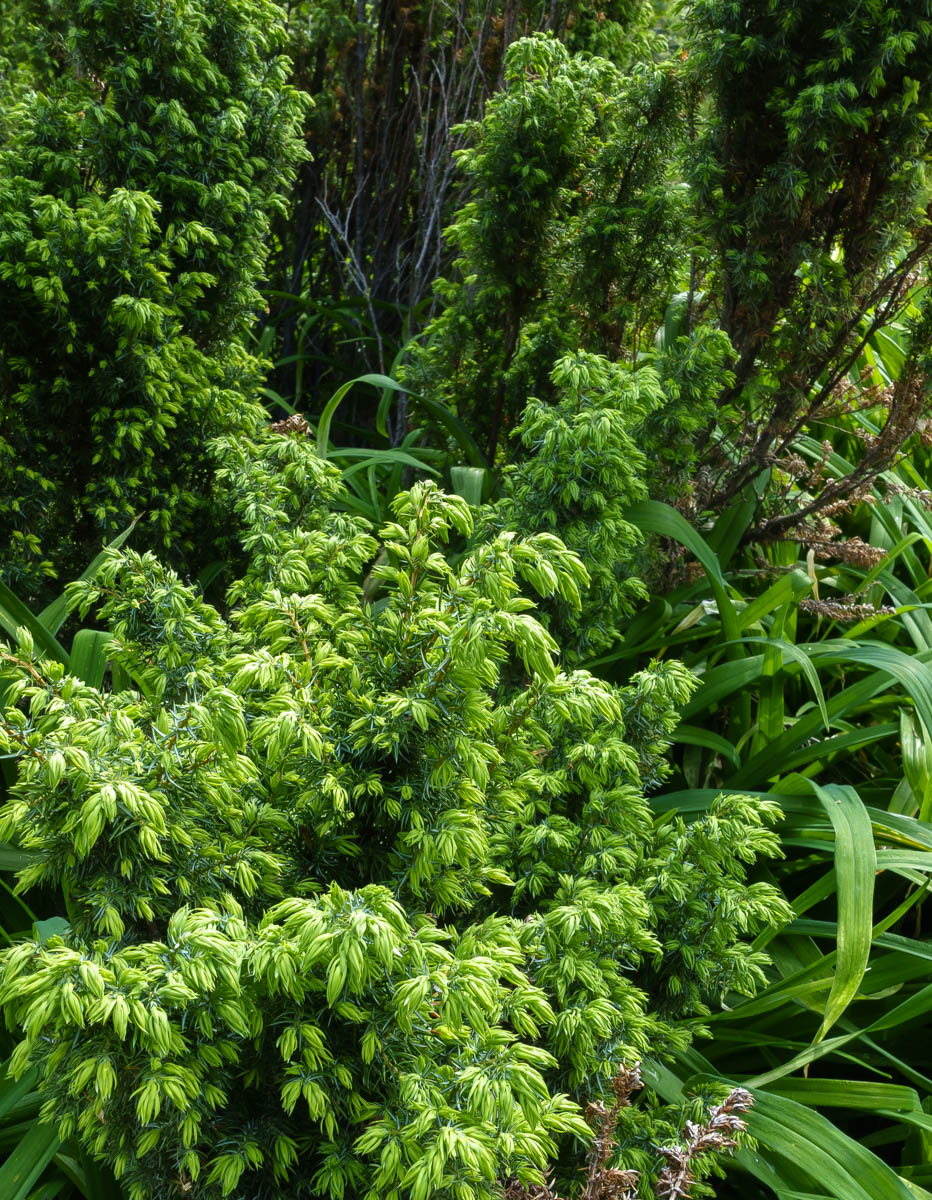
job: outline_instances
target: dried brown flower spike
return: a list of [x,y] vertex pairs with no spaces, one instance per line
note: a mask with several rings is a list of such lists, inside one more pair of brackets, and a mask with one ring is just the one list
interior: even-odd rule
[[306,435],[311,432],[311,427],[304,417],[297,413],[294,413],[286,418],[269,426],[270,432],[282,435],[288,435],[293,434]]
[[693,1171],[693,1161],[706,1153],[732,1152],[738,1144],[735,1135],[747,1129],[746,1122],[738,1115],[747,1111],[753,1106],[753,1096],[745,1089],[735,1088],[721,1105],[710,1109],[708,1122],[701,1126],[688,1122],[683,1132],[683,1144],[658,1149],[667,1162],[655,1185],[655,1196],[672,1200],[689,1197],[696,1177]]
[[505,1181],[503,1189],[503,1200],[560,1200],[551,1189],[549,1178],[541,1184],[528,1187],[515,1177],[511,1176]]
[[843,596],[837,599],[819,600],[807,596],[802,599],[799,606],[801,610],[841,622],[854,622],[871,619],[876,616],[894,616],[897,610],[890,606],[875,606],[869,603],[859,602],[852,596]]
[[[586,1109],[586,1119],[597,1129],[587,1160],[586,1181],[578,1200],[636,1200],[636,1190],[640,1175],[638,1171],[609,1168],[607,1164],[615,1145],[614,1132],[620,1110],[631,1105],[631,1095],[644,1086],[639,1063],[630,1068],[622,1064],[611,1085],[617,1102],[609,1110],[600,1102],[589,1103]],[[512,1176],[504,1184],[504,1200],[561,1200],[551,1188],[549,1179],[543,1183],[529,1188]]]
[[633,1200],[639,1177],[638,1171],[610,1169],[607,1164],[615,1145],[614,1134],[620,1109],[630,1106],[632,1094],[644,1086],[639,1063],[630,1068],[622,1064],[612,1082],[612,1090],[616,1098],[615,1105],[607,1111],[601,1103],[587,1105],[586,1117],[596,1128],[596,1134],[588,1159],[586,1182],[581,1194],[581,1200]]
[[871,568],[884,560],[887,556],[887,551],[880,547],[871,546],[858,537],[854,537],[837,541],[827,541],[807,539],[807,543],[814,552],[817,559],[835,562],[842,562],[867,569]]

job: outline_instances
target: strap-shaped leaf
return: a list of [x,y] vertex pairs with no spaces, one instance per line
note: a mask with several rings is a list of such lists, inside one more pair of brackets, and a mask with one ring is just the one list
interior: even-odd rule
[[103,631],[84,629],[78,631],[74,638],[68,665],[69,673],[91,686],[97,688],[101,686],[107,665],[106,646],[112,639],[112,634]]
[[[724,577],[717,556],[705,540],[676,509],[659,501],[648,500],[633,506],[626,511],[625,518],[646,533],[653,533],[673,539],[687,548],[695,557],[705,570],[718,607],[726,642],[736,642],[740,636],[740,624],[736,608],[728,595]],[[740,657],[736,652],[731,657]]]
[[837,956],[835,972],[822,1023],[814,1041],[820,1042],[850,1004],[859,988],[868,964],[872,937],[874,881],[876,870],[876,853],[870,816],[857,793],[852,787],[832,785],[823,788],[813,783],[814,789],[832,823],[835,833],[835,868],[838,903]]
[[0,1195],[6,1200],[26,1200],[35,1184],[60,1147],[61,1141],[54,1127],[43,1124],[36,1124],[26,1133],[0,1167]]
[[54,635],[15,594],[9,587],[0,581],[0,629],[5,630],[10,637],[16,639],[18,628],[25,627],[32,636],[36,646],[47,657],[67,664],[68,653]]

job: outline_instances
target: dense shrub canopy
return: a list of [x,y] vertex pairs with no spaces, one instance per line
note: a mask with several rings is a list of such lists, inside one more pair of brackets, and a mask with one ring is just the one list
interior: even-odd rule
[[302,153],[296,134],[303,104],[287,83],[288,63],[274,54],[281,21],[272,0],[170,0],[158,5],[68,0],[55,10],[64,27],[57,76],[23,97],[5,120],[7,134],[0,153],[0,547],[4,573],[25,596],[40,594],[43,574],[78,572],[101,542],[141,514],[140,536],[154,545],[185,547],[206,519],[211,489],[204,448],[210,435],[256,424],[248,399],[259,369],[242,348],[243,336],[262,302],[254,287],[262,274],[268,223]]
[[562,42],[540,36],[512,44],[505,61],[505,88],[489,101],[484,119],[472,127],[472,144],[458,155],[472,194],[446,233],[456,251],[460,279],[437,285],[445,306],[414,353],[408,376],[414,389],[445,400],[466,418],[489,428],[485,447],[493,459],[504,428],[514,429],[529,395],[550,399],[550,372],[558,358],[582,348],[616,358],[636,345],[645,328],[658,324],[668,296],[685,200],[684,189],[667,187],[666,174],[681,96],[674,79],[647,63],[626,74],[604,59],[570,54]]
[[[0,885],[0,1197],[152,1200],[639,1200],[706,1196],[721,1153],[746,1148],[720,1196],[916,1200],[927,1182],[929,1055],[915,1034],[932,1009],[924,901],[932,842],[932,755],[929,426],[931,25],[926,2],[759,0],[493,0],[387,5],[369,0],[8,0],[0,13],[0,860],[19,886]],[[81,575],[46,606],[51,577]]]
[[[29,940],[3,953],[0,998],[23,1032],[14,1065],[42,1064],[48,1115],[125,1175],[132,1196],[491,1195],[510,1174],[529,1180],[585,1129],[573,1100],[601,1095],[621,1061],[683,1043],[688,1028],[670,1019],[702,1015],[715,996],[754,989],[764,960],[741,937],[786,912],[773,888],[745,883],[743,864],[776,851],[772,806],[728,796],[694,824],[653,821],[640,778],[663,773],[662,752],[690,678],[674,663],[652,666],[625,692],[555,664],[556,645],[519,594],[519,580],[572,604],[587,581],[582,563],[551,534],[498,532],[450,565],[443,544],[472,530],[468,505],[423,483],[396,499],[393,521],[380,531],[382,599],[367,606],[355,581],[377,544],[363,522],[332,512],[340,480],[301,436],[229,440],[218,448],[253,560],[224,618],[152,558],[112,551],[95,581],[73,588],[83,610],[98,601],[115,634],[109,658],[139,689],[100,693],[36,658],[27,643],[3,660],[14,681],[7,693],[3,745],[26,752],[0,830],[36,854],[25,881],[66,884],[71,932],[44,945]],[[630,1166],[651,1168],[650,1137],[667,1126],[645,1110],[625,1141]]]
[[[455,0],[451,3],[387,5],[370,0],[291,0],[287,5],[288,48],[295,62],[295,81],[314,98],[305,126],[312,159],[302,166],[292,214],[276,224],[277,239],[273,252],[273,319],[283,335],[283,360],[274,383],[284,393],[300,382],[318,388],[322,377],[337,384],[364,369],[387,369],[410,321],[429,305],[434,281],[451,256],[443,234],[463,193],[463,183],[450,152],[465,143],[461,124],[479,116],[486,101],[501,87],[503,64],[510,45],[537,30],[550,30],[575,50],[599,52],[623,68],[646,54],[655,40],[652,5],[644,0],[480,0]],[[298,369],[292,355],[305,356]]]
[[[928,398],[927,317],[910,309],[929,244],[928,124],[932,110],[928,12],[925,3],[882,5],[702,2],[683,5],[680,52],[669,63],[642,62],[629,72],[541,35],[511,45],[506,58],[503,89],[491,99],[458,158],[470,192],[447,233],[458,255],[451,278],[437,284],[442,308],[411,355],[411,388],[442,399],[486,432],[489,461],[502,452],[502,429],[515,429],[528,395],[553,400],[549,374],[561,355],[583,349],[659,370],[666,396],[637,434],[654,463],[654,491],[685,498],[697,513],[751,498],[759,510],[755,536],[781,536],[811,514],[828,513],[886,467],[913,433]],[[789,455],[792,441],[806,425],[838,418],[846,377],[885,326],[904,322],[903,369],[877,408],[881,433],[845,480],[803,496],[796,512],[783,512],[774,497],[751,485]]]
[[531,398],[515,431],[526,457],[505,472],[504,496],[484,512],[483,526],[521,532],[556,531],[567,545],[588,563],[589,580],[580,597],[567,598],[556,594],[542,601],[551,630],[568,662],[596,657],[619,637],[618,624],[647,593],[632,571],[642,541],[639,531],[624,517],[630,505],[646,496],[647,461],[628,431],[642,424],[650,410],[661,401],[660,383],[654,371],[631,372],[626,366],[583,352],[560,359],[551,374],[558,393],[551,405]]

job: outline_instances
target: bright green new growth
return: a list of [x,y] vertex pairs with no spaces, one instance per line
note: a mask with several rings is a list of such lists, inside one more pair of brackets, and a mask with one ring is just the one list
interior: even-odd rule
[[157,4],[111,0],[63,0],[54,14],[64,29],[57,72],[5,114],[0,135],[0,552],[5,574],[24,597],[40,595],[45,574],[75,574],[109,537],[142,513],[138,532],[150,544],[182,550],[204,536],[213,492],[205,447],[211,436],[256,426],[257,416],[248,398],[260,365],[243,350],[243,338],[262,302],[255,286],[263,271],[269,214],[276,209],[304,151],[296,136],[304,101],[286,84],[289,63],[275,54],[281,14],[272,0],[165,0]]
[[555,593],[552,585],[537,588],[551,617],[549,627],[569,663],[593,657],[617,641],[619,620],[632,613],[635,602],[647,595],[642,584],[631,573],[642,535],[623,515],[633,502],[646,498],[647,459],[630,434],[662,399],[659,380],[650,368],[634,373],[626,366],[583,352],[561,358],[551,373],[557,400],[549,404],[531,399],[515,432],[524,449],[517,465],[505,470],[505,497],[486,512],[486,523],[493,528],[557,532],[568,548],[586,560],[589,580],[580,599]]
[[[426,483],[396,497],[393,521],[380,530],[382,601],[364,604],[358,581],[377,544],[363,521],[331,513],[339,478],[303,438],[267,436],[217,445],[253,559],[226,619],[151,557],[112,552],[96,580],[73,588],[82,612],[98,601],[114,632],[110,662],[135,688],[100,693],[36,657],[27,638],[3,659],[8,688],[1,744],[20,757],[20,775],[0,818],[0,834],[36,854],[21,882],[67,884],[71,929],[66,940],[18,943],[0,957],[0,1000],[21,1035],[14,1066],[42,1065],[47,1116],[116,1168],[133,1199],[187,1197],[492,1197],[509,1175],[530,1182],[588,1132],[574,1101],[603,1095],[619,1063],[686,1043],[689,1029],[668,1020],[703,1013],[724,991],[752,992],[765,959],[742,942],[745,933],[788,914],[769,886],[745,884],[743,863],[777,851],[773,806],[730,796],[695,823],[653,821],[639,773],[655,766],[690,680],[673,666],[650,668],[623,693],[583,672],[560,672],[554,642],[520,594],[522,582],[571,601],[586,579],[582,565],[552,534],[500,532],[477,544],[453,567],[442,553],[448,536],[473,531],[469,506]],[[662,1110],[638,1109],[626,1120],[619,1160],[660,1170],[647,1148],[674,1128]]]

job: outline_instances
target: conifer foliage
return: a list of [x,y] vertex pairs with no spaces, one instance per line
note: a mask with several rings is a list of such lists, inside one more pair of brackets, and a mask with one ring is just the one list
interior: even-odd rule
[[550,376],[558,394],[551,405],[531,398],[514,433],[521,443],[522,458],[505,472],[505,495],[486,512],[490,526],[532,531],[556,531],[568,547],[585,559],[590,578],[580,600],[569,603],[557,594],[542,603],[551,616],[550,628],[568,659],[575,661],[596,656],[618,639],[618,620],[631,614],[637,601],[647,594],[632,572],[642,535],[623,515],[631,504],[646,497],[647,459],[630,434],[662,400],[660,381],[652,369],[633,372],[626,366],[583,351],[559,359]]
[[65,0],[55,7],[55,72],[5,116],[0,161],[0,548],[5,574],[25,597],[40,593],[43,574],[80,570],[106,537],[142,513],[140,532],[153,545],[185,547],[204,518],[211,492],[204,448],[209,437],[256,421],[245,398],[257,379],[257,365],[242,349],[241,339],[261,301],[255,286],[262,273],[268,222],[303,152],[296,132],[304,104],[287,83],[289,63],[276,55],[281,10],[270,0]]
[[[340,478],[300,434],[220,441],[216,447],[251,559],[224,617],[151,556],[110,551],[97,579],[72,587],[81,612],[98,603],[113,632],[114,689],[98,691],[38,657],[28,638],[4,654],[3,750],[20,755],[19,777],[0,816],[0,832],[35,855],[23,882],[66,885],[70,924],[65,936],[19,942],[0,955],[0,1000],[21,1034],[13,1065],[40,1064],[48,1118],[114,1167],[133,1200],[171,1197],[494,1197],[508,1179],[534,1188],[551,1163],[560,1187],[575,1177],[574,1139],[591,1137],[578,1104],[608,1096],[620,1063],[685,1044],[689,1028],[670,1019],[701,1016],[722,990],[753,991],[765,960],[742,941],[745,933],[788,914],[769,885],[746,883],[744,864],[777,851],[771,804],[730,796],[694,823],[654,821],[641,784],[645,763],[662,774],[663,732],[691,685],[682,668],[652,666],[624,693],[582,671],[561,671],[555,643],[520,592],[524,583],[572,604],[588,580],[582,562],[551,533],[498,530],[452,556],[446,543],[473,534],[468,505],[423,483],[395,498],[392,520],[377,532],[338,511]],[[650,1147],[676,1137],[689,1111],[633,1107],[615,1132],[618,1165],[657,1180],[665,1164]],[[363,602],[359,579],[380,541],[379,600]]]
[[[509,46],[502,87],[471,126],[458,160],[470,192],[447,231],[457,255],[449,278],[437,283],[441,309],[410,358],[411,389],[442,399],[485,436],[491,462],[519,422],[527,395],[556,402],[550,372],[562,355],[583,349],[638,368],[650,361],[660,372],[666,397],[634,437],[651,458],[654,492],[685,498],[692,511],[720,512],[740,499],[757,511],[753,537],[781,538],[808,518],[807,533],[888,466],[918,429],[929,398],[929,317],[921,284],[930,249],[929,124],[932,114],[932,28],[925,0],[882,3],[698,0],[677,6],[675,55],[621,72],[613,61],[578,53],[540,33]],[[881,434],[866,443],[855,470],[829,488],[814,486],[791,511],[782,511],[779,489],[767,490],[771,468],[786,459],[802,430],[838,418],[851,369],[898,323],[902,366],[874,415]]]
[[[932,111],[932,25],[925,0],[852,4],[839,0],[814,5],[798,2],[695,0],[684,9],[691,52],[685,74],[706,108],[683,157],[695,198],[702,284],[716,297],[717,322],[734,344],[734,377],[724,382],[718,397],[726,437],[724,453],[713,455],[702,502],[721,508],[780,453],[807,422],[831,418],[838,402],[834,393],[875,333],[903,314],[931,246],[928,127]],[[846,485],[850,492],[885,466],[915,425],[928,396],[928,317],[911,327],[899,384],[887,401],[885,435]],[[783,515],[777,526],[793,524]]]
[[686,192],[666,185],[670,151],[675,146],[682,95],[675,77],[647,62],[623,72],[609,60],[569,52],[560,41],[541,35],[512,44],[504,62],[504,87],[489,103],[482,121],[470,125],[470,144],[457,155],[470,192],[446,234],[457,253],[455,277],[436,284],[444,307],[413,354],[409,374],[413,390],[441,398],[485,432],[490,460],[520,418],[528,396],[554,399],[549,375],[558,359],[581,348],[616,359],[636,352],[640,338],[660,322],[676,266]]

